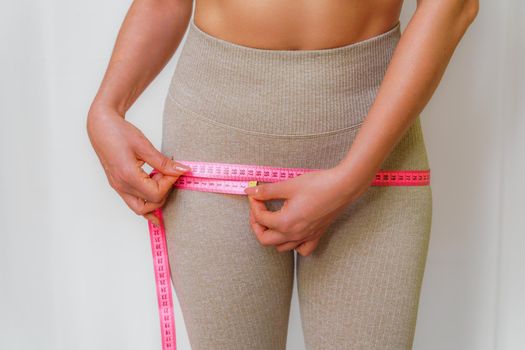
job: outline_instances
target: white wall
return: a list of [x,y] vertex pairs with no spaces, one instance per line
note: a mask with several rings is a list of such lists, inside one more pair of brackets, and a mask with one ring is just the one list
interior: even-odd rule
[[[3,4],[0,14],[0,152],[3,162],[0,187],[0,349],[160,349],[160,338],[149,237],[145,220],[131,212],[109,186],[85,133],[85,116],[108,61],[118,28],[131,1],[67,1],[20,0]],[[525,110],[524,69],[518,64],[525,61],[525,26],[518,21],[525,16],[524,5],[518,0],[482,1],[479,15],[460,44],[436,93],[421,116],[431,164],[434,207],[432,237],[422,293],[414,349],[511,350],[525,347],[524,256],[525,140]],[[156,145],[160,146],[162,104],[179,52],[175,56],[129,111],[127,118],[140,128]],[[294,293],[289,336],[289,349],[304,350],[297,299]],[[178,349],[190,349],[179,305],[175,298]],[[402,19],[403,29],[416,5],[414,1],[406,3]]]
[[525,139],[524,135],[525,127],[525,71],[523,67],[525,60],[525,4],[521,1],[517,1],[511,5],[506,7],[507,18],[505,29],[507,51],[503,59],[504,68],[502,74],[503,83],[501,89],[504,96],[500,115],[506,117],[502,132],[504,137],[500,180],[501,186],[499,216],[499,229],[494,232],[499,235],[498,295],[496,308],[497,326],[495,343],[498,349],[522,349],[525,345],[525,271],[523,267],[525,263],[525,256],[524,252],[525,244],[525,187],[523,179],[525,179]]

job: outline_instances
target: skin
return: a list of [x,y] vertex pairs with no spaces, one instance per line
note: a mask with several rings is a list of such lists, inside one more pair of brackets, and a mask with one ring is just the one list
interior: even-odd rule
[[[328,227],[342,210],[366,192],[380,166],[431,98],[460,40],[477,15],[479,7],[478,0],[418,0],[416,9],[401,37],[374,102],[346,157],[337,166],[275,183],[265,183],[245,190],[250,204],[249,220],[254,233],[261,245],[274,246],[280,252],[294,249],[303,256],[311,254]],[[111,185],[135,213],[158,223],[152,211],[163,205],[181,171],[173,167],[182,165],[161,154],[140,131],[125,119],[126,112],[174,54],[184,34],[191,16],[192,0],[134,0],[121,27],[104,78],[88,112],[87,125],[88,134]],[[225,0],[198,0],[195,5],[195,22],[202,30],[216,37],[250,47],[297,50],[330,48],[350,44],[382,33],[393,27],[399,19],[402,1],[375,0],[282,2],[277,0],[257,1]],[[275,212],[268,211],[263,201],[276,198],[286,199],[282,208]],[[152,178],[140,168],[145,162],[162,172]]]

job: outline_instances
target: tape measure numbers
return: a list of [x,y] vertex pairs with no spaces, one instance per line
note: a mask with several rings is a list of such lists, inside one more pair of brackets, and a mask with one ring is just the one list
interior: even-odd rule
[[[240,164],[187,161],[177,161],[192,168],[180,176],[174,184],[176,188],[209,192],[245,195],[244,188],[256,186],[258,182],[274,182],[281,181],[301,175],[305,173],[323,169],[273,167],[265,166]],[[176,350],[176,337],[174,311],[171,283],[171,275],[165,231],[162,214],[162,208],[155,209],[155,214],[159,219],[159,226],[148,220],[152,252],[161,331],[162,345],[162,350]],[[430,169],[425,170],[379,170],[372,182],[372,186],[424,186],[430,184]],[[152,176],[160,171],[155,169],[149,174]]]

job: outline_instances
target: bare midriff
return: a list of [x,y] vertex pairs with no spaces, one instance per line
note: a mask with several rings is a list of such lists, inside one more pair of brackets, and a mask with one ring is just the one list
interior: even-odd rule
[[370,38],[392,29],[398,23],[403,0],[296,0],[292,1],[274,0],[197,0],[195,6],[194,23],[203,31],[215,37],[240,45],[256,48],[286,50],[313,50],[344,46]]

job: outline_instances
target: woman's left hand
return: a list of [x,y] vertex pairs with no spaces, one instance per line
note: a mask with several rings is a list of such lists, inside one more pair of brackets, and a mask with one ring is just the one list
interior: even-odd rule
[[[250,203],[250,224],[259,242],[264,246],[275,245],[279,252],[295,249],[303,256],[311,254],[317,246],[321,237],[333,221],[344,208],[356,199],[365,191],[368,186],[356,185],[351,186],[345,179],[345,174],[336,168],[330,168],[305,173],[290,179],[273,183],[265,183],[245,189]],[[272,212],[266,208],[264,201],[272,199],[286,199],[280,210]]]

